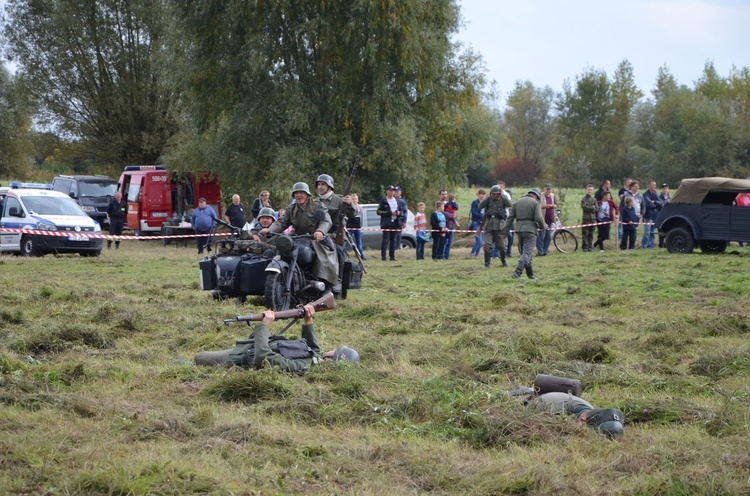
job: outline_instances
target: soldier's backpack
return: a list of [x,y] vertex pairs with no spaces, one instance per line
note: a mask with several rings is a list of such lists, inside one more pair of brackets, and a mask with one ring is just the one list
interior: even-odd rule
[[[304,338],[294,340],[290,340],[281,335],[269,335],[269,347],[274,351],[278,353],[285,358],[290,359],[297,359],[312,358],[314,353]],[[229,364],[240,366],[244,368],[249,368],[254,366],[255,356],[255,344],[254,339],[251,335],[250,339],[237,341],[234,348],[229,353],[227,359]]]

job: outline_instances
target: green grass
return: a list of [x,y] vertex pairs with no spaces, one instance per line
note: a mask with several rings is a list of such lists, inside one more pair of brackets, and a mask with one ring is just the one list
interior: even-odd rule
[[[0,493],[7,494],[494,494],[743,494],[750,491],[750,344],[750,289],[745,281],[750,249],[732,246],[725,255],[670,255],[663,251],[552,254],[534,261],[539,280],[511,280],[509,270],[468,258],[469,238],[459,241],[450,261],[415,261],[413,252],[398,252],[396,262],[382,262],[370,251],[363,285],[332,311],[315,316],[319,337],[326,350],[345,343],[361,352],[361,364],[324,364],[301,378],[272,370],[248,371],[193,367],[181,362],[199,351],[227,348],[251,331],[246,325],[223,326],[222,318],[261,311],[256,298],[241,308],[232,301],[216,302],[199,288],[195,249],[132,241],[95,259],[68,256],[36,258],[0,257]],[[581,380],[585,397],[596,406],[619,407],[626,415],[626,436],[613,442],[568,418],[530,412],[503,393],[517,385],[531,385],[537,372]]]

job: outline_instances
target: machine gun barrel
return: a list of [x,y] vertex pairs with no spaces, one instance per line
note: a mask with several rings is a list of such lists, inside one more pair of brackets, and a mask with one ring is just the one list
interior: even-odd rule
[[[316,301],[310,303],[316,312],[335,309],[335,301],[332,293],[328,292]],[[277,320],[295,318],[300,318],[304,316],[304,308],[299,307],[294,309],[279,311],[275,312],[275,319]],[[261,321],[263,318],[263,313],[244,316],[238,316],[223,320],[224,324],[228,325],[233,322],[246,322]]]

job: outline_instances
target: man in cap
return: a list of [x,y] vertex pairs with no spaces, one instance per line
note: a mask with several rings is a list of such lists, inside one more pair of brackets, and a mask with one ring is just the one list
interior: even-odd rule
[[343,211],[345,217],[351,218],[356,216],[356,211],[352,205],[351,199],[350,195],[343,196],[334,192],[334,181],[331,175],[325,174],[320,174],[316,180],[316,187],[318,194],[319,201],[325,205],[331,218],[332,224],[329,232],[336,232],[338,228],[340,213]]
[[491,256],[493,245],[497,248],[501,261],[503,267],[507,267],[505,237],[508,233],[503,233],[508,215],[507,208],[513,207],[508,195],[503,195],[502,188],[498,185],[493,185],[490,191],[490,195],[482,200],[478,205],[478,209],[484,211],[484,215],[481,226],[477,231],[476,237],[480,235],[483,230],[486,235],[483,242],[484,258],[484,266],[488,269],[490,266]]
[[391,185],[386,187],[386,196],[380,200],[376,213],[380,216],[380,227],[382,231],[381,254],[381,259],[385,262],[387,252],[391,261],[395,261],[395,255],[397,236],[398,231],[401,229],[400,222],[401,213],[398,202],[394,195],[395,187]]
[[[304,312],[304,318],[301,330],[301,340],[290,342],[280,339],[273,339],[270,335],[270,325],[275,319],[275,314],[273,310],[266,310],[261,321],[255,328],[248,341],[241,342],[232,349],[215,352],[201,352],[196,355],[194,360],[197,365],[221,365],[230,366],[237,363],[250,367],[261,368],[266,366],[277,367],[283,371],[301,374],[307,373],[311,365],[318,364],[323,360],[359,362],[359,356],[356,351],[344,345],[336,349],[321,353],[313,322],[315,308],[310,304],[303,306]],[[253,352],[252,356],[246,356],[251,348]],[[252,339],[252,349],[247,343]],[[295,346],[283,346],[290,343]]]
[[303,182],[298,182],[293,185],[292,194],[294,202],[285,208],[285,212],[270,227],[261,229],[259,234],[265,236],[269,233],[283,233],[288,227],[292,226],[296,235],[310,234],[317,243],[311,243],[316,256],[312,272],[318,278],[334,286],[338,284],[338,261],[334,244],[327,234],[331,228],[332,222],[326,207],[320,200],[311,198],[311,194],[308,185]]
[[536,187],[529,191],[527,195],[520,199],[512,206],[503,231],[506,236],[514,220],[516,224],[516,234],[519,238],[519,242],[522,247],[522,253],[512,277],[519,278],[525,268],[527,275],[530,279],[535,279],[533,268],[533,250],[537,240],[537,230],[546,228],[545,221],[542,215],[540,203],[541,193]]
[[211,245],[212,241],[211,237],[206,235],[210,233],[217,218],[216,214],[212,207],[208,206],[205,198],[200,198],[198,207],[193,212],[191,219],[191,223],[197,237],[197,244],[198,254],[202,254],[204,246],[207,246],[208,251],[211,252]]

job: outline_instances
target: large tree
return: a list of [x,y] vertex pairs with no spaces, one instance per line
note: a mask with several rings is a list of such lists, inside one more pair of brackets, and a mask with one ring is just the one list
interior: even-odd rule
[[174,98],[171,89],[163,84],[156,68],[156,60],[160,55],[168,17],[161,0],[9,0],[7,6],[8,22],[4,30],[8,41],[7,54],[19,67],[19,75],[26,80],[29,90],[40,105],[53,128],[85,143],[89,152],[102,162],[117,164],[157,162],[166,142],[176,131],[173,107]]
[[11,75],[4,65],[0,64],[0,177],[9,177],[19,179],[24,179],[29,170],[31,150],[32,149],[28,134],[31,124],[31,113],[27,104],[24,91],[21,89],[19,81]]
[[179,25],[174,43],[176,81],[184,91],[188,119],[171,156],[215,169],[222,179],[234,181],[239,187],[289,186],[296,180],[312,181],[319,172],[335,175],[339,191],[353,162],[361,163],[359,189],[365,188],[370,200],[386,182],[400,182],[414,198],[431,185],[456,183],[485,146],[489,133],[490,115],[479,106],[483,79],[474,54],[456,55],[458,48],[449,40],[459,23],[459,10],[455,0],[372,1],[368,0],[280,0],[273,2],[238,0],[174,0]]
[[503,114],[505,134],[512,145],[514,156],[522,162],[532,164],[540,170],[545,168],[551,152],[553,140],[553,124],[554,120],[553,107],[555,95],[551,87],[535,88],[531,82],[517,82],[507,101],[507,108]]

